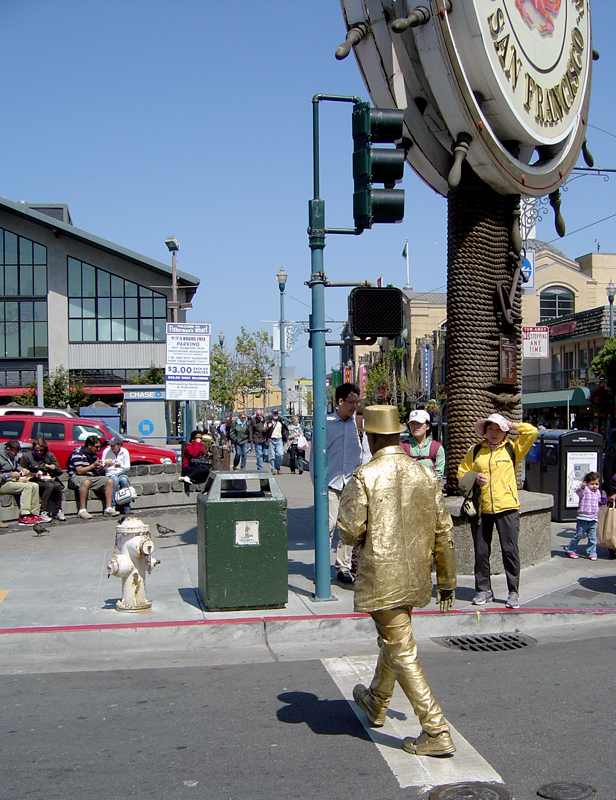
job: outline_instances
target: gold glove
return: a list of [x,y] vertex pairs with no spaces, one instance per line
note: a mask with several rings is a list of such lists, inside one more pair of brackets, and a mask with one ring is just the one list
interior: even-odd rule
[[440,612],[447,612],[453,608],[455,601],[455,589],[440,589],[436,588],[436,602],[440,607]]

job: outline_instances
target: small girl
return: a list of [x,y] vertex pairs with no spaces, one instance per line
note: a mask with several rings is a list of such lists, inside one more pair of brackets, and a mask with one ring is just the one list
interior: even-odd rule
[[586,475],[575,491],[580,499],[576,522],[576,531],[566,548],[567,557],[578,558],[577,547],[579,540],[586,536],[588,540],[587,554],[590,560],[597,560],[597,525],[601,498],[600,485],[600,475],[596,472],[591,472]]

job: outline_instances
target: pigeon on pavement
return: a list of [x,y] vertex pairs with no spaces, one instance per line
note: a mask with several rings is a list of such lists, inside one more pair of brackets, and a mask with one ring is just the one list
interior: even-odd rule
[[37,536],[40,536],[44,534],[49,532],[49,531],[43,524],[39,523],[35,523],[33,526],[33,530]]
[[172,529],[164,526],[156,522],[156,526],[158,531],[161,536],[166,536],[166,535],[175,533],[175,530]]

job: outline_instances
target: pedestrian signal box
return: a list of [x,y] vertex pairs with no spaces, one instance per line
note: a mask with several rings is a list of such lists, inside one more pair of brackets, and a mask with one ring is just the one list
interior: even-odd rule
[[391,287],[357,287],[349,294],[349,317],[351,333],[358,338],[385,337],[393,339],[400,335],[403,329],[403,297],[400,289]]

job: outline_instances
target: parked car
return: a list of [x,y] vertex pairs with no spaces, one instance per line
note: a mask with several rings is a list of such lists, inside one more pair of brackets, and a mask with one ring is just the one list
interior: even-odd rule
[[[68,458],[75,448],[84,442],[89,435],[97,435],[100,439],[104,448],[114,434],[103,421],[60,416],[37,416],[30,414],[0,416],[0,441],[16,439],[29,446],[35,438],[42,436],[48,441],[50,449],[56,456],[61,467],[65,469]],[[176,453],[171,449],[124,439],[124,444],[130,455],[132,465],[148,465],[164,463],[177,463]]]
[[13,406],[0,407],[0,416],[9,415],[26,415],[43,416],[61,416],[74,418],[78,418],[78,415],[69,410],[34,406],[23,406],[19,407]]

